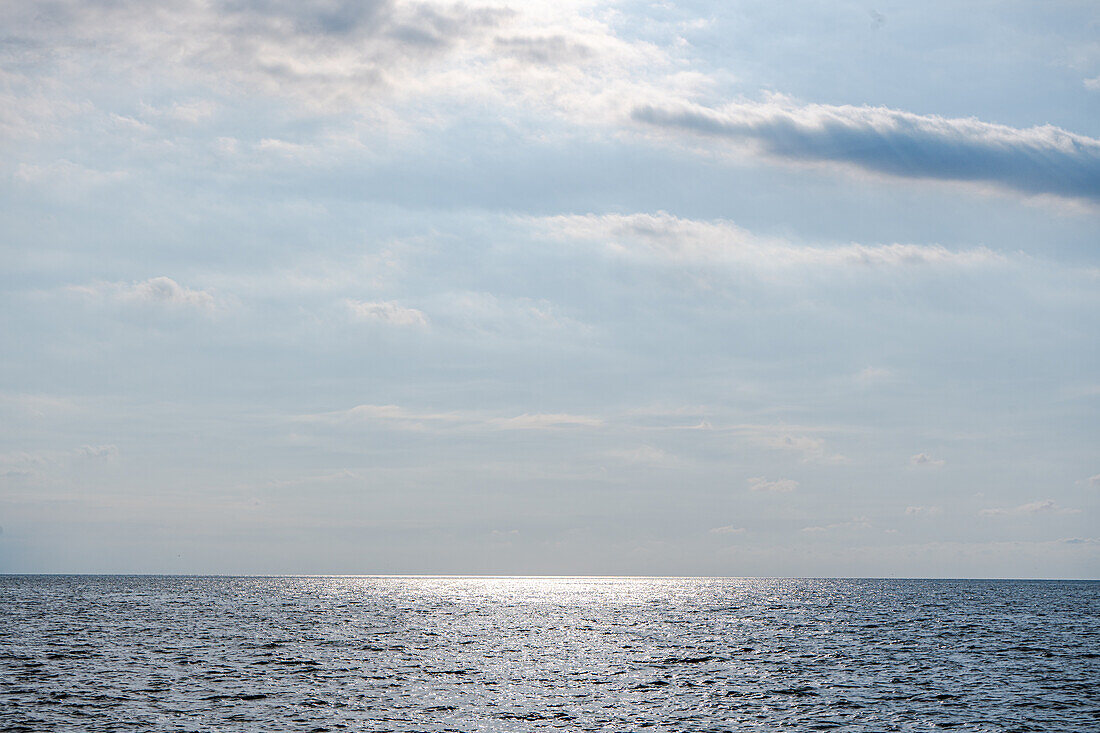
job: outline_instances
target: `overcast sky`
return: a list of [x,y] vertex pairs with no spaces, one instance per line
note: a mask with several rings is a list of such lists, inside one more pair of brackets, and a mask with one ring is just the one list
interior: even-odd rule
[[0,5],[0,572],[471,573],[1100,577],[1100,6],[1094,2],[386,2],[44,0]]

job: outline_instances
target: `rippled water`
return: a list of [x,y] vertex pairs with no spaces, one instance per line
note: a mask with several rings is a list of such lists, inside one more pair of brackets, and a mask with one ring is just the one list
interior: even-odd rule
[[0,726],[8,730],[433,731],[631,730],[704,731],[844,730],[863,731],[1081,731],[1100,730],[1100,582],[668,579],[544,579],[305,577],[278,578],[1,576],[0,581]]

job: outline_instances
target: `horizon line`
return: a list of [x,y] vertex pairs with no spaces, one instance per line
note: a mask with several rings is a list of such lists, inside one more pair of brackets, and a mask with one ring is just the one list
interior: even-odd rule
[[0,577],[30,577],[39,576],[62,577],[116,577],[233,578],[317,578],[418,579],[551,580],[875,580],[898,581],[914,580],[959,581],[1009,581],[1100,582],[1099,577],[1007,577],[917,576],[858,576],[790,575],[728,576],[706,575],[663,575],[581,574],[573,575],[551,574],[480,574],[476,573],[458,574],[436,573],[169,573],[147,572],[0,572]]

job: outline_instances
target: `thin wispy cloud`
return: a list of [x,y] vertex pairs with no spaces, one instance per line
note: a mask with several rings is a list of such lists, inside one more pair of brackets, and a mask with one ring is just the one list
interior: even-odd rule
[[210,313],[216,309],[218,302],[213,293],[205,290],[187,287],[166,276],[160,276],[141,281],[127,283],[121,282],[103,282],[67,287],[68,292],[95,300],[108,301],[127,304],[167,306],[189,309]]
[[344,410],[303,415],[294,418],[300,422],[327,424],[344,424],[367,423],[388,424],[399,429],[418,430],[434,429],[441,430],[454,430],[458,429],[502,431],[523,430],[555,430],[575,428],[597,428],[605,424],[602,419],[595,416],[564,413],[524,413],[516,415],[502,415],[472,410],[459,410],[442,412],[413,409],[391,404],[363,404]]
[[665,465],[670,465],[676,462],[675,458],[662,449],[649,445],[643,445],[638,447],[607,451],[606,455],[623,461],[629,464],[640,464],[656,466]]
[[789,479],[785,479],[769,480],[764,477],[753,477],[748,479],[748,486],[751,491],[761,492],[782,493],[788,493],[792,492],[798,488],[799,482]]
[[633,120],[650,126],[750,144],[766,155],[790,161],[839,164],[894,177],[992,184],[1027,194],[1049,194],[1100,202],[1100,140],[1047,125],[1021,129],[974,119],[925,115],[883,107],[811,104],[800,105],[781,97],[762,103],[738,102],[714,109],[688,103],[675,106],[640,105],[632,113]]
[[942,246],[894,243],[882,244],[801,245],[775,237],[758,236],[728,220],[689,220],[659,210],[655,213],[562,215],[519,220],[547,236],[568,241],[589,242],[603,246],[612,252],[627,255],[646,255],[691,262],[720,262],[764,268],[804,267],[841,267],[972,266],[1002,262],[1004,257],[982,246],[954,252]]
[[798,455],[801,462],[808,463],[839,464],[847,463],[849,458],[839,453],[833,452],[828,446],[824,438],[809,435],[784,432],[780,427],[772,430],[758,431],[752,438],[759,444],[772,449],[790,451]]
[[720,535],[735,535],[744,534],[746,530],[744,527],[736,527],[732,525],[725,525],[727,526],[716,527],[709,530],[709,533]]
[[504,418],[492,418],[487,424],[506,430],[536,430],[557,429],[579,427],[599,427],[604,423],[601,419],[589,416],[564,413],[551,413],[547,414],[539,413],[526,413],[514,417]]
[[1076,514],[1081,510],[1070,508],[1064,508],[1060,506],[1053,500],[1047,499],[1027,503],[1012,507],[994,507],[981,510],[980,514],[984,516],[1024,516],[1046,514]]

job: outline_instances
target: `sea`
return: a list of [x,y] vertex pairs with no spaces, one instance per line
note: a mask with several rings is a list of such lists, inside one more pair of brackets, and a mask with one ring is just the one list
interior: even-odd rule
[[21,576],[0,576],[0,730],[9,731],[853,731],[1100,731],[1100,583],[1084,581],[655,578]]

